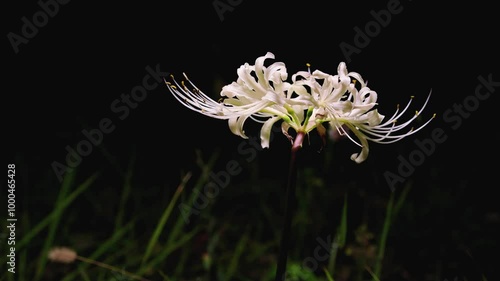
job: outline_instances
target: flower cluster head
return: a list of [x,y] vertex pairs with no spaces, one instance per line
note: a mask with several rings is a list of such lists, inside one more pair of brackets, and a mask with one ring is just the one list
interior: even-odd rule
[[243,128],[245,122],[249,119],[262,123],[260,134],[262,148],[268,148],[273,125],[280,120],[283,134],[292,140],[292,135],[288,133],[292,129],[297,133],[307,134],[315,129],[325,140],[326,130],[323,123],[329,124],[329,128],[347,137],[361,148],[361,152],[352,154],[351,159],[360,164],[367,158],[369,151],[369,141],[377,143],[392,143],[402,139],[418,131],[430,122],[432,118],[417,128],[406,129],[425,107],[430,97],[429,95],[420,110],[414,112],[409,119],[403,122],[398,121],[409,108],[413,96],[402,110],[398,107],[393,115],[388,119],[377,111],[377,93],[368,87],[360,74],[348,71],[345,63],[341,62],[338,66],[336,76],[317,70],[311,72],[309,66],[307,71],[300,71],[292,75],[290,82],[285,64],[277,61],[265,67],[265,60],[276,58],[269,52],[264,56],[257,58],[254,65],[246,63],[237,69],[238,80],[222,88],[220,101],[213,100],[200,90],[184,75],[186,80],[179,83],[172,77],[172,82],[166,82],[170,91],[179,102],[190,109],[213,118],[228,120],[230,130],[236,135],[247,138]]

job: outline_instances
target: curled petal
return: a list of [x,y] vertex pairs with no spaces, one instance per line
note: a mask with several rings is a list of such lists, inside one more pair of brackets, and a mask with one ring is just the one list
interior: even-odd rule
[[306,79],[306,80],[310,78],[311,74],[310,72],[306,71],[300,71],[292,75],[292,82],[294,83],[301,80]]
[[223,86],[220,94],[222,97],[226,97],[231,98],[243,96],[248,95],[247,90],[248,89],[243,89],[243,87],[235,82],[232,82],[231,84]]
[[264,69],[265,69],[264,65],[264,61],[267,59],[274,59],[275,57],[273,53],[269,52],[267,52],[266,55],[260,57],[256,59],[255,64],[255,72],[259,80],[262,81],[266,80],[264,76]]
[[340,81],[343,85],[348,85],[351,81],[350,77],[348,75],[346,64],[343,62],[341,62],[338,67],[338,73],[339,77],[338,77]]
[[337,68],[337,70],[338,74],[342,76],[346,76],[348,75],[347,68],[345,62],[340,62]]
[[288,76],[286,69],[285,64],[281,62],[276,62],[271,65],[266,69],[264,77],[264,81],[270,81],[274,83],[275,84],[279,84],[286,80]]
[[358,94],[358,99],[354,102],[357,104],[368,104],[373,105],[376,103],[377,99],[378,96],[376,92],[367,87],[362,87]]
[[312,74],[315,78],[320,79],[326,79],[331,77],[335,77],[329,74],[319,70],[314,70]]
[[364,162],[368,156],[369,152],[369,146],[367,138],[361,133],[358,129],[351,125],[347,126],[349,127],[360,141],[361,143],[362,149],[360,153],[355,153],[351,155],[351,160],[352,160],[359,164],[360,163]]
[[384,115],[380,114],[376,109],[372,111],[371,111],[366,114],[365,113],[366,118],[366,122],[368,126],[375,126],[380,124],[384,118]]
[[290,86],[289,91],[293,92],[302,97],[305,99],[309,100],[311,99],[311,95],[304,86],[306,84],[304,83],[295,83]]
[[353,78],[360,83],[360,84],[362,88],[366,86],[366,83],[365,82],[359,73],[353,72],[349,72],[349,76]]
[[240,116],[239,116],[229,119],[228,122],[229,127],[232,133],[246,139],[248,138],[244,132],[243,127],[244,123],[249,116],[250,115],[242,115]]
[[252,75],[251,73],[254,71],[254,67],[250,66],[246,64],[240,67],[237,71],[238,77],[237,85],[241,86],[239,87],[244,87],[251,91],[250,93],[256,98],[260,98],[265,92],[265,88],[257,81],[255,79]]
[[262,148],[269,148],[271,134],[271,130],[273,126],[277,121],[281,119],[280,117],[276,116],[271,118],[270,118],[266,121],[264,123],[261,129],[260,136],[261,140],[261,144]]

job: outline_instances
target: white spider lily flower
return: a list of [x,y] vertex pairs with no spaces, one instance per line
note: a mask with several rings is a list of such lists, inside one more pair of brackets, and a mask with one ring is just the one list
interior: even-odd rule
[[423,105],[411,118],[403,122],[398,121],[410,107],[413,96],[401,113],[398,106],[391,118],[387,119],[376,110],[378,94],[370,89],[360,74],[355,72],[348,72],[345,62],[341,62],[338,66],[336,75],[331,75],[318,70],[299,71],[292,76],[292,83],[286,82],[288,75],[284,62],[275,62],[268,66],[263,65],[266,59],[274,59],[274,54],[269,53],[256,59],[255,65],[243,64],[237,70],[238,77],[237,81],[223,87],[221,91],[221,100],[216,102],[201,91],[184,74],[188,87],[183,80],[180,84],[172,77],[173,83],[166,82],[170,91],[178,101],[189,109],[214,118],[227,120],[231,131],[236,135],[247,138],[243,128],[248,118],[263,124],[260,133],[262,148],[268,148],[272,126],[282,119],[282,133],[292,141],[292,136],[287,133],[291,127],[298,133],[306,134],[315,129],[326,142],[326,129],[323,125],[326,121],[332,130],[336,130],[339,135],[345,135],[361,148],[361,152],[352,154],[351,159],[358,163],[365,161],[369,152],[369,142],[385,144],[396,142],[415,133],[427,125],[435,115],[418,128],[406,129],[424,109],[430,99],[430,93]]
[[254,66],[246,63],[239,67],[237,71],[238,77],[237,81],[223,87],[220,94],[222,98],[219,102],[214,101],[200,90],[184,75],[189,87],[183,81],[179,83],[172,77],[173,83],[166,82],[170,91],[178,101],[189,109],[214,118],[227,120],[231,131],[235,134],[244,138],[248,138],[245,133],[243,127],[248,117],[263,124],[261,131],[261,147],[268,148],[273,124],[281,119],[298,131],[304,119],[304,112],[307,107],[303,102],[293,100],[288,91],[290,84],[286,81],[288,74],[284,63],[276,62],[266,67],[263,62],[267,59],[274,59],[274,55],[269,52],[264,56],[257,58]]
[[[400,131],[408,127],[424,109],[430,99],[430,92],[423,106],[408,120],[399,124],[398,121],[409,108],[413,97],[409,101],[405,108],[399,113],[399,105],[392,117],[384,121],[385,116],[380,114],[376,108],[378,94],[367,86],[360,74],[353,72],[348,72],[345,63],[341,61],[337,70],[338,74],[333,76],[317,70],[312,73],[303,71],[292,76],[293,83],[290,90],[300,95],[300,99],[306,100],[313,105],[313,113],[305,128],[306,133],[317,127],[318,132],[324,131],[321,123],[328,122],[331,128],[337,130],[340,135],[345,135],[356,144],[362,148],[361,152],[352,154],[351,159],[357,163],[365,161],[369,152],[369,141],[382,144],[389,144],[400,140],[415,133],[424,127],[434,118],[435,114],[426,122],[416,129],[412,128],[401,133]],[[349,135],[348,131],[352,132],[359,142]]]

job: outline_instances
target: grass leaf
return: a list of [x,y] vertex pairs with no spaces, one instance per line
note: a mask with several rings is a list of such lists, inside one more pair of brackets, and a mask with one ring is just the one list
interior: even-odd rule
[[156,227],[147,245],[146,251],[143,257],[142,261],[142,265],[145,265],[158,241],[160,235],[163,231],[177,200],[181,194],[184,188],[191,176],[191,173],[187,173],[182,180],[174,194],[167,207],[160,218]]

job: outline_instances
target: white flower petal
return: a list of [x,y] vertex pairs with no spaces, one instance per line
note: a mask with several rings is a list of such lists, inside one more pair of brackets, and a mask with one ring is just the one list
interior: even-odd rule
[[267,100],[279,105],[284,105],[287,101],[286,97],[281,95],[280,94],[273,91],[267,91],[266,95],[261,99],[266,100]]
[[267,120],[263,125],[261,129],[260,135],[261,141],[261,147],[264,148],[269,148],[270,143],[271,131],[274,124],[281,119],[280,117],[276,116]]
[[266,89],[260,84],[255,79],[252,75],[251,73],[253,72],[253,67],[252,67],[247,64],[246,64],[242,66],[237,70],[238,78],[237,84],[238,84],[243,87],[245,87],[252,91],[252,95],[256,96],[255,97],[255,98],[259,98],[264,94]]
[[270,81],[274,83],[272,84],[280,84],[287,79],[288,75],[286,69],[285,64],[281,62],[276,62],[267,67],[263,80],[264,78],[264,81]]
[[255,73],[259,81],[259,83],[263,83],[265,86],[269,86],[269,85],[265,77],[265,72],[264,61],[269,58],[272,59],[276,58],[275,57],[273,53],[269,52],[267,52],[265,56],[260,57],[256,59],[255,64]]
[[364,135],[356,128],[355,128],[351,125],[349,125],[349,127],[353,133],[354,133],[361,143],[362,149],[360,153],[355,153],[351,155],[351,160],[352,160],[359,164],[360,163],[364,162],[368,156],[369,152],[369,145],[368,141]]
[[232,133],[246,139],[248,138],[244,132],[243,127],[244,123],[249,116],[247,115],[241,115],[243,116],[239,116],[229,119],[228,122],[229,127]]

